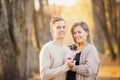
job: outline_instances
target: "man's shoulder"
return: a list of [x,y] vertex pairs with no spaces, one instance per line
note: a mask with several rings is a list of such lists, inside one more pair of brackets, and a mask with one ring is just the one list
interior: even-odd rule
[[64,46],[65,50],[69,51],[67,50],[69,50],[68,46],[64,45],[63,48]]
[[45,47],[50,47],[52,45],[52,41],[50,41],[46,43],[42,46]]

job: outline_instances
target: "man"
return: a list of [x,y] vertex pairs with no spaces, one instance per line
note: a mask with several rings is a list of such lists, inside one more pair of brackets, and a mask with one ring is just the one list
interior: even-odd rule
[[72,63],[73,61],[71,60],[67,61],[64,65],[64,57],[66,53],[67,49],[67,47],[63,44],[64,36],[65,38],[66,28],[66,24],[64,19],[60,17],[53,17],[50,24],[50,31],[53,35],[53,41],[51,41],[45,44],[42,49],[40,53],[40,75],[42,80],[65,80],[66,78],[66,72],[70,70],[71,67],[73,67],[73,63]]

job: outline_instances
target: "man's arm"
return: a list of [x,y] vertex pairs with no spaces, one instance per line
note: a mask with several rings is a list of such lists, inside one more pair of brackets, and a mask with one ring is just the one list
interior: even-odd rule
[[46,47],[48,46],[44,46],[41,51],[40,54],[39,58],[40,60],[40,75],[42,79],[43,80],[48,80],[54,78],[56,78],[54,77],[64,73],[69,70],[69,68],[67,64],[65,64],[57,68],[51,69],[50,68],[50,61],[51,61],[50,57],[49,48]]

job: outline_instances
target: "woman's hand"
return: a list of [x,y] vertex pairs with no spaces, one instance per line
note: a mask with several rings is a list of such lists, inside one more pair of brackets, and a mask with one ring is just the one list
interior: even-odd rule
[[70,59],[66,61],[66,62],[70,69],[74,67],[75,63],[75,60]]

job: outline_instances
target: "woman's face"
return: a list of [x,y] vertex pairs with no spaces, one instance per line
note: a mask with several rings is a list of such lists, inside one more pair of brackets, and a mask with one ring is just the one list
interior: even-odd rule
[[73,38],[75,39],[76,43],[83,43],[87,41],[88,32],[84,30],[83,30],[81,26],[78,26],[74,28],[73,33]]

